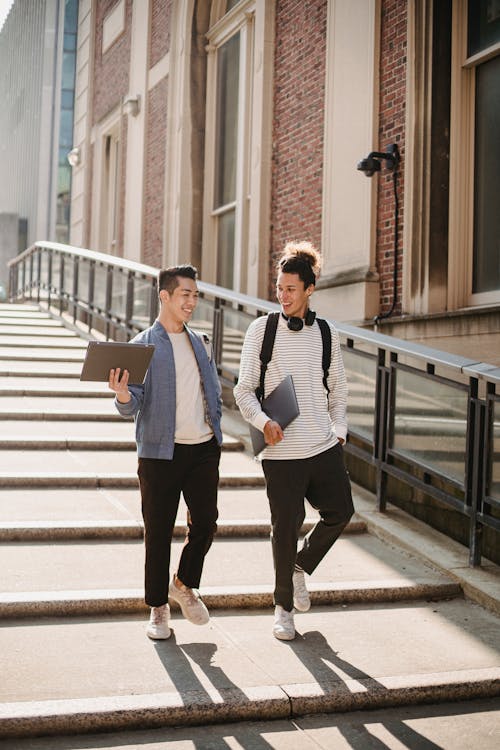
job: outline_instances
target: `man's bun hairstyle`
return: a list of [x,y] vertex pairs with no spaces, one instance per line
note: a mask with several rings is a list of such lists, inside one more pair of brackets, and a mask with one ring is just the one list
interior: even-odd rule
[[297,274],[304,284],[305,289],[312,284],[315,285],[317,278],[319,277],[321,265],[321,257],[319,251],[309,242],[304,241],[300,242],[292,241],[285,245],[284,251],[277,264],[277,268],[278,272]]

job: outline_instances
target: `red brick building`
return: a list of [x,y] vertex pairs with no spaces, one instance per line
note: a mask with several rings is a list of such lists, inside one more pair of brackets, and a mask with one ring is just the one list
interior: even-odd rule
[[[491,0],[414,0],[96,0],[80,3],[74,147],[80,150],[80,164],[74,168],[71,243],[113,253],[156,266],[192,261],[200,268],[202,279],[258,297],[273,297],[274,261],[288,239],[310,239],[322,250],[324,262],[315,297],[316,309],[331,317],[361,323],[375,317],[397,335],[437,341],[464,331],[487,335],[500,329],[500,214],[495,207],[495,177],[500,167],[500,7]],[[356,166],[372,152],[378,152],[373,176],[367,177]],[[400,158],[395,169],[391,157],[396,146]]]

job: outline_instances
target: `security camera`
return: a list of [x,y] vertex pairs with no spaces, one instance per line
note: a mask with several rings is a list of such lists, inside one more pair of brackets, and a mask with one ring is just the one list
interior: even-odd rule
[[357,167],[358,170],[364,172],[367,177],[372,177],[374,173],[381,170],[381,160],[385,160],[387,168],[391,170],[396,170],[400,160],[399,150],[397,144],[390,144],[387,149],[387,153],[373,151],[364,159],[358,162]]
[[362,160],[357,163],[357,169],[365,173],[366,177],[371,177],[377,171],[381,171],[381,164],[379,160],[375,158],[373,154],[370,154],[369,156]]

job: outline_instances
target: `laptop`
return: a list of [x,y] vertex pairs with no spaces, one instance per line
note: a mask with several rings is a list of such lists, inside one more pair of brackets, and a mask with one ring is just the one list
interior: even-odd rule
[[[262,402],[262,409],[272,420],[278,422],[283,430],[297,417],[300,413],[292,376],[288,375],[281,382]],[[263,432],[251,425],[250,426],[250,434],[254,455],[256,456],[267,446]]]
[[123,372],[124,368],[129,371],[129,384],[142,384],[148,368],[155,348],[153,344],[129,343],[124,343],[104,341],[90,341],[88,346],[80,377],[80,381],[109,381],[109,370],[119,368]]

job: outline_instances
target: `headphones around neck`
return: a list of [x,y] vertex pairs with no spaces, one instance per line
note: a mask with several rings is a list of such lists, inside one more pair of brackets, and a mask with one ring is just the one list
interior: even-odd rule
[[288,317],[283,313],[281,313],[283,318],[287,321],[287,325],[290,330],[295,331],[300,331],[303,327],[305,322],[305,326],[312,326],[314,322],[316,317],[316,313],[312,310],[308,309],[306,313],[304,321],[299,317]]

